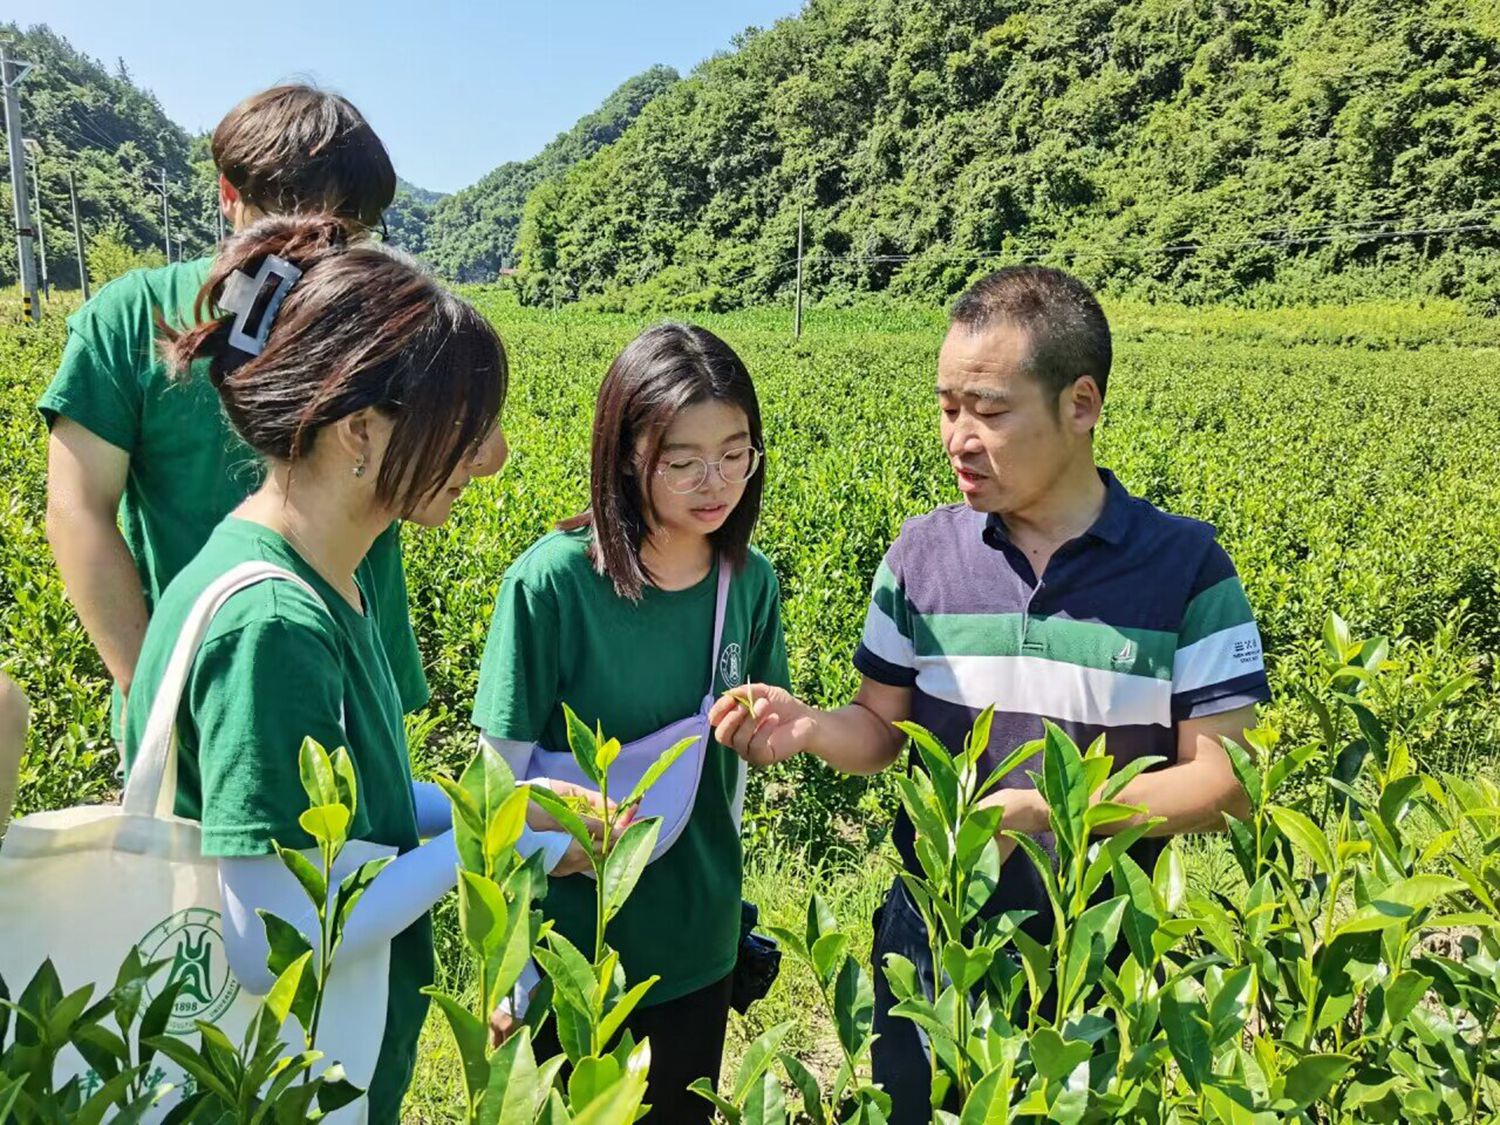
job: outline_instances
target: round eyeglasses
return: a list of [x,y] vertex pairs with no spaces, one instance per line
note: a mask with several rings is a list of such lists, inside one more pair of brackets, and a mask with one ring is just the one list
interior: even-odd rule
[[738,485],[747,482],[759,468],[762,458],[761,450],[748,445],[724,452],[717,460],[709,461],[697,456],[664,460],[659,463],[656,472],[670,491],[679,494],[693,493],[707,483],[711,470],[716,470],[727,485]]

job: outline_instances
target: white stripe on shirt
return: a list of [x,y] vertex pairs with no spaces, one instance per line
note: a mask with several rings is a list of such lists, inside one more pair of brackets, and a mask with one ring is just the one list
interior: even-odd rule
[[864,647],[883,661],[901,668],[914,668],[916,664],[913,641],[902,634],[893,620],[877,605],[872,602],[869,607],[862,639]]
[[1263,670],[1264,665],[1260,637],[1255,623],[1247,622],[1211,634],[1175,653],[1172,685],[1175,693],[1182,693],[1231,680]]
[[1164,680],[1027,656],[963,656],[951,655],[918,658],[916,688],[928,695],[978,711],[993,704],[1000,711],[1040,715],[1050,719],[1109,727],[1132,725],[1170,725],[1173,684]]

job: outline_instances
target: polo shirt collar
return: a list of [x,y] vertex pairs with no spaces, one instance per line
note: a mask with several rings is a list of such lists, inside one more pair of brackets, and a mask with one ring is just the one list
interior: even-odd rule
[[[1099,468],[1098,473],[1107,490],[1105,505],[1086,535],[1112,545],[1120,545],[1128,536],[1133,520],[1132,497],[1110,469]],[[998,514],[990,513],[986,518],[983,533],[985,544],[997,549],[1010,540],[1002,519]]]

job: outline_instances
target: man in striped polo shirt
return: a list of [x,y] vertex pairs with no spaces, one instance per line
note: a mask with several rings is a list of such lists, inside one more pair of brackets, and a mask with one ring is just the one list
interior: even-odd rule
[[[957,301],[937,365],[942,440],[964,501],[908,521],[877,571],[864,633],[854,659],[864,679],[853,703],[831,712],[812,708],[779,689],[758,685],[754,722],[731,701],[721,699],[713,714],[718,739],[758,766],[808,751],[846,773],[874,773],[897,760],[904,740],[892,724],[910,718],[956,749],[983,708],[996,707],[986,760],[991,769],[1018,745],[1041,737],[1049,719],[1084,747],[1103,733],[1117,769],[1142,756],[1161,755],[1167,762],[1131,781],[1117,798],[1165,820],[1131,852],[1149,869],[1168,835],[1223,829],[1223,814],[1245,815],[1245,799],[1220,742],[1255,725],[1254,705],[1269,698],[1258,633],[1235,569],[1207,524],[1161,512],[1094,464],[1092,434],[1102,409],[1113,352],[1103,309],[1084,285],[1061,270],[1011,266],[979,281]],[[930,991],[933,973],[923,923],[898,879],[875,917],[876,1015],[875,1077],[894,1099],[893,1125],[928,1121],[930,1072],[918,1026],[889,1014],[893,999],[880,968],[887,953],[912,958]],[[1039,939],[1049,937],[1052,917],[1037,872],[1025,861],[1006,860],[989,912],[1036,910],[1026,927]],[[1035,761],[1011,773],[988,799],[1005,807],[1004,827],[1034,835],[1051,851],[1045,806],[1027,774]],[[917,871],[911,822],[900,812],[893,833],[904,863]]]

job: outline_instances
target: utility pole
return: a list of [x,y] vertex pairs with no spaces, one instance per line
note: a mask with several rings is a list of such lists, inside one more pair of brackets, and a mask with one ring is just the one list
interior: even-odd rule
[[0,44],[0,84],[3,88],[5,125],[7,134],[10,177],[14,206],[20,279],[23,297],[23,313],[35,323],[40,323],[41,311],[37,296],[36,264],[33,255],[33,232],[30,226],[30,211],[26,180],[21,114],[18,92],[19,86],[31,68],[31,64],[9,59],[5,44]]
[[168,206],[168,192],[166,170],[163,165],[160,169],[161,179],[160,189],[163,197],[163,228],[164,254],[167,262],[171,263],[170,220]]
[[797,249],[797,266],[796,279],[794,336],[799,339],[802,332],[803,285],[804,227],[804,206],[799,203]]
[[83,298],[86,302],[90,296],[90,285],[87,268],[84,243],[81,225],[79,208],[73,171],[70,169],[68,173],[69,190],[78,267]]
[[217,223],[217,242],[222,243],[225,235],[224,226],[224,217],[223,210],[219,195],[217,179],[212,194]]
[[39,178],[39,168],[42,152],[39,142],[29,138],[22,143],[32,156],[31,165],[33,194],[40,265],[40,286],[44,300],[50,301],[50,284],[48,267],[43,209]]

